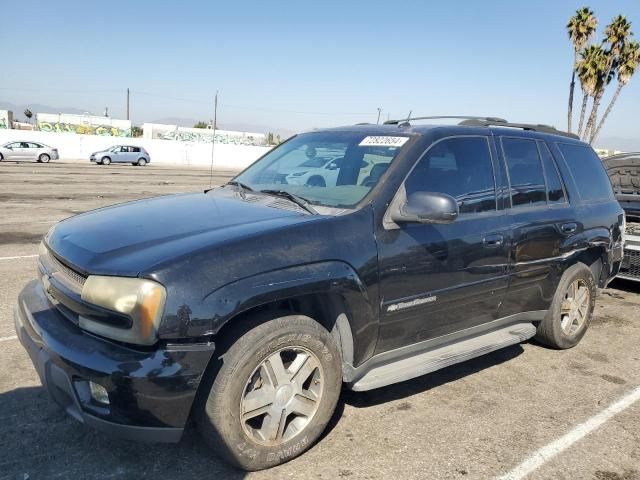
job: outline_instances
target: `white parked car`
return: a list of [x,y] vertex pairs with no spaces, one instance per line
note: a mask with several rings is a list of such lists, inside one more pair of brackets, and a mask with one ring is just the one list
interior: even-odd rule
[[324,187],[329,186],[335,186],[339,171],[339,163],[342,157],[337,158],[333,157],[329,158],[325,157],[314,157],[307,160],[292,170],[292,172],[285,177],[288,184]]
[[0,161],[7,160],[34,160],[41,163],[47,163],[51,160],[56,160],[59,158],[58,149],[46,145],[39,142],[25,141],[18,141],[16,142],[11,142],[0,146]]

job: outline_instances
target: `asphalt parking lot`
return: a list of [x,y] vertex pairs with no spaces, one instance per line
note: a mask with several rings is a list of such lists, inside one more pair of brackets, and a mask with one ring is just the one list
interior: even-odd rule
[[[239,478],[260,479],[301,478],[323,479],[442,478],[451,479],[518,478],[527,469],[517,467],[534,456],[538,467],[525,478],[552,479],[640,480],[640,402],[627,402],[625,408],[603,417],[610,405],[640,388],[640,285],[617,281],[599,297],[592,325],[580,346],[568,351],[554,351],[529,342],[413,380],[366,393],[344,392],[327,434],[305,455],[278,468],[246,475],[222,464],[200,442],[196,433],[190,430],[178,445],[133,443],[85,429],[49,401],[28,358],[15,336],[12,311],[20,287],[35,276],[37,246],[42,235],[57,221],[80,212],[128,200],[176,192],[201,190],[209,186],[209,170],[151,165],[144,168],[114,165],[107,167],[85,164],[22,164],[0,163],[0,445],[0,479],[190,479]],[[231,176],[229,172],[214,172],[213,185],[223,183]],[[595,417],[603,420],[597,429],[580,438]]]

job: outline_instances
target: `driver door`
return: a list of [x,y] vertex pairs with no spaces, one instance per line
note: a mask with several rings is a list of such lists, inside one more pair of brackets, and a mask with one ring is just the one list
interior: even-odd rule
[[497,318],[498,309],[508,287],[508,254],[509,234],[503,210],[498,210],[492,141],[487,135],[445,138],[433,144],[422,157],[404,182],[407,197],[416,192],[435,192],[449,194],[457,200],[460,213],[455,222],[444,224],[410,223],[379,225],[377,234],[381,298],[381,322],[377,353],[424,341],[487,323]]

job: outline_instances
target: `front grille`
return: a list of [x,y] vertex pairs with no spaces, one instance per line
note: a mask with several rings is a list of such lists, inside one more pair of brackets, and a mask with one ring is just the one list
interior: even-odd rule
[[46,259],[47,261],[52,268],[53,271],[49,272],[49,273],[53,274],[57,272],[61,273],[65,279],[80,287],[84,285],[87,277],[74,270],[63,263],[59,260],[47,250]]
[[635,250],[625,249],[624,254],[624,260],[621,267],[620,275],[624,276],[637,278],[640,279],[640,250]]

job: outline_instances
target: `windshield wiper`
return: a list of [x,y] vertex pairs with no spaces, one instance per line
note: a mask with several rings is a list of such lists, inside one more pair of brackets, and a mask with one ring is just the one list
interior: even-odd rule
[[252,192],[253,190],[252,188],[245,184],[236,180],[232,180],[228,182],[224,185],[236,186],[246,191]]
[[260,193],[285,198],[296,204],[304,209],[308,212],[315,215],[319,213],[311,206],[309,201],[304,198],[286,191],[282,190],[268,189],[260,190]]

